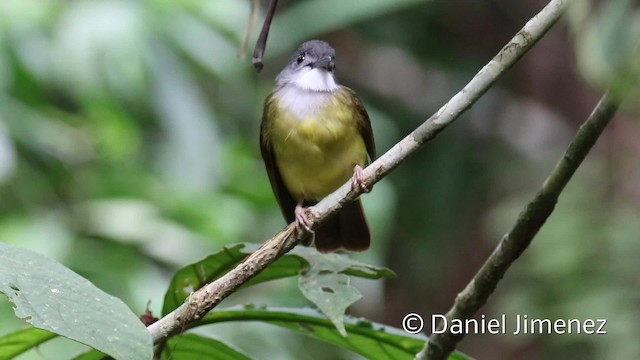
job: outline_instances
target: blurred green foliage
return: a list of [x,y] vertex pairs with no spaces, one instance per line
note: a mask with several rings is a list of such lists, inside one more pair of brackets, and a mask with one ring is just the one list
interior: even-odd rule
[[[0,239],[54,257],[142,314],[147,303],[157,315],[172,272],[181,266],[200,259],[227,244],[243,241],[262,242],[283,226],[258,151],[257,138],[263,100],[290,52],[303,40],[322,37],[338,50],[338,80],[358,91],[371,115],[378,149],[383,152],[441,106],[542,6],[542,2],[377,0],[281,1],[268,43],[263,73],[255,74],[248,57],[238,56],[249,17],[249,0],[173,1],[68,1],[6,0],[0,2]],[[555,28],[491,91],[456,123],[363,198],[374,236],[374,248],[357,258],[395,270],[397,279],[358,285],[364,296],[352,312],[397,327],[406,313],[446,313],[454,298],[512,223],[521,206],[535,193],[578,125],[586,117],[617,66],[631,58],[638,45],[639,11],[632,1],[602,2],[584,0],[569,11],[568,21]],[[603,336],[473,336],[461,342],[460,349],[478,358],[515,357],[523,359],[578,357],[592,359],[640,356],[637,340],[640,290],[638,273],[640,197],[638,91],[626,101],[625,113],[615,119],[609,132],[568,187],[550,221],[483,309],[485,314],[521,313],[550,318],[608,318],[610,334]],[[266,353],[276,357],[320,359],[354,358],[327,346],[269,328],[266,340],[264,327],[222,324],[210,329],[255,356]],[[277,307],[306,305],[293,282],[280,281],[232,296],[228,303],[263,302]],[[5,299],[0,298],[0,334],[22,326]],[[70,345],[62,341],[44,348],[51,358]]]

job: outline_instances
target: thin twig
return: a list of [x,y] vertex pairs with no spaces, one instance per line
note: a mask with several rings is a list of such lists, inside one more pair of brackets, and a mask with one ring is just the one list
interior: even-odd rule
[[263,69],[263,64],[262,60],[266,48],[266,44],[270,28],[275,12],[277,5],[278,0],[271,0],[269,6],[261,32],[257,41],[256,46],[254,50],[252,62],[257,71],[259,72]]
[[[543,11],[526,24],[524,28],[457,94],[435,114],[415,130],[370,165],[364,171],[364,181],[369,188],[414,153],[475,103],[497,80],[507,70],[537,42],[556,21],[569,0],[553,0]],[[263,244],[260,248],[227,274],[190,295],[186,303],[148,327],[155,344],[178,332],[188,324],[196,321],[213,308],[223,299],[282,255],[298,244],[302,237],[291,223],[287,228]],[[308,209],[310,228],[314,229],[340,209],[344,204],[357,198],[361,192],[357,186],[354,190],[349,181],[316,205]]]

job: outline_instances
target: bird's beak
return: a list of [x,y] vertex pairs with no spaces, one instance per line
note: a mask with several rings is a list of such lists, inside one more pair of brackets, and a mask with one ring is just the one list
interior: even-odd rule
[[313,64],[313,68],[321,68],[326,70],[327,71],[331,72],[334,70],[335,66],[335,61],[333,57],[331,56],[327,56],[318,60]]

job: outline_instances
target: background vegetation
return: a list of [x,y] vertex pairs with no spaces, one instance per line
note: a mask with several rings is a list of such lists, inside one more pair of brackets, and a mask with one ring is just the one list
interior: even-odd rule
[[[258,150],[258,130],[263,100],[292,50],[302,41],[317,37],[328,41],[338,50],[338,80],[359,92],[371,116],[380,153],[434,112],[478,71],[521,26],[544,5],[545,1],[421,1],[415,0],[281,1],[268,44],[264,72],[256,74],[248,57],[238,56],[249,17],[249,1],[60,1],[10,0],[0,2],[0,239],[53,257],[142,313],[148,303],[157,315],[170,276],[177,268],[233,242],[262,242],[284,225],[271,192]],[[358,259],[395,270],[397,278],[383,281],[362,280],[358,285],[365,297],[350,312],[397,327],[406,313],[441,314],[448,310],[455,296],[481,264],[557,160],[580,122],[586,118],[616,64],[639,37],[640,13],[631,1],[582,1],[489,92],[462,119],[363,198],[374,236],[373,248]],[[635,93],[567,188],[555,212],[534,243],[508,275],[482,312],[488,316],[524,314],[540,318],[608,318],[607,335],[469,336],[459,349],[478,358],[633,358],[639,356],[640,281],[637,260],[640,253],[640,121],[640,93]],[[259,359],[266,352],[279,358],[355,358],[352,354],[264,325],[218,324],[207,329]],[[279,306],[306,305],[293,280],[265,284],[235,295],[224,305],[252,303]],[[23,326],[3,296],[0,300],[0,334]],[[59,338],[40,350],[50,358],[76,344]]]

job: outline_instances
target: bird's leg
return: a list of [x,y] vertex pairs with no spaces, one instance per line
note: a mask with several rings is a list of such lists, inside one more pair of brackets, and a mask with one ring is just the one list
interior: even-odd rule
[[297,229],[304,234],[306,234],[302,239],[301,243],[306,246],[310,246],[314,242],[315,238],[315,232],[310,228],[308,216],[306,212],[307,209],[302,206],[303,202],[302,197],[297,203],[294,212],[295,220]]
[[368,193],[372,190],[365,184],[364,179],[363,168],[359,165],[356,164],[354,167],[354,173],[352,179],[352,188],[354,189],[359,188],[362,192],[367,193]]
[[308,216],[307,216],[306,212],[306,208],[302,207],[303,201],[301,197],[296,205],[294,212],[295,218],[295,219],[297,227],[298,227],[305,230],[309,233],[313,233],[314,232],[310,229]]

